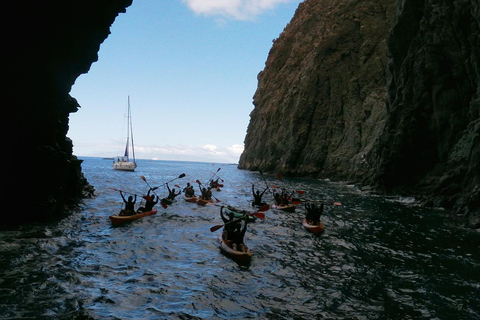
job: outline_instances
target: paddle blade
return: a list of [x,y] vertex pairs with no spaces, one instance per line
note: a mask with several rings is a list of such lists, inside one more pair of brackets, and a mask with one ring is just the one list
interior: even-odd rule
[[145,176],[141,175],[140,176],[143,181],[147,181],[146,180]]
[[278,188],[278,186],[273,185],[270,187],[274,189]]
[[223,188],[225,186],[222,184],[218,184],[218,186]]
[[221,168],[219,167],[217,170],[217,172],[219,172]]
[[340,206],[341,206],[343,205],[339,202],[333,202],[333,205]]
[[181,173],[183,174],[180,174],[178,178],[182,178],[185,177],[185,173]]
[[180,188],[180,186],[176,184],[174,186],[178,188]]
[[265,211],[269,210],[270,206],[267,204],[265,204],[265,205],[258,209],[258,211]]
[[217,225],[210,228],[211,233],[212,232],[214,232],[223,227],[225,225]]
[[303,203],[300,201],[293,201],[292,204],[297,205],[299,205]]
[[152,190],[153,191],[159,188],[158,185],[157,187],[153,187]]
[[167,209],[168,205],[162,200],[160,203],[163,208],[166,209]]
[[265,213],[261,212],[255,212],[251,214],[251,215],[261,219],[265,219]]
[[220,202],[222,202],[217,198],[215,198],[215,199],[217,203]]
[[306,192],[302,190],[300,190],[295,191],[299,194],[303,194]]

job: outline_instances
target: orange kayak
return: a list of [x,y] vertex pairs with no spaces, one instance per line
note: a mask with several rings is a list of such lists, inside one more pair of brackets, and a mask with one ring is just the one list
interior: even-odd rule
[[213,199],[206,200],[201,198],[199,198],[198,197],[197,204],[202,205],[206,205],[208,203],[213,203]]
[[190,197],[184,194],[184,197],[185,201],[190,202],[197,202],[198,198],[196,196]]
[[319,225],[313,225],[308,223],[306,219],[304,219],[302,223],[305,229],[315,234],[320,234],[324,232],[325,228],[323,224],[321,221]]
[[117,215],[113,215],[109,216],[110,220],[111,220],[112,224],[116,225],[135,220],[139,219],[146,216],[155,215],[157,212],[156,208],[151,211],[143,212],[132,215],[124,216]]
[[252,253],[250,249],[247,248],[247,252],[243,252],[234,250],[228,244],[229,240],[224,240],[221,233],[219,234],[218,240],[219,246],[223,253],[237,263],[241,265],[245,265],[249,263],[250,263],[252,257]]

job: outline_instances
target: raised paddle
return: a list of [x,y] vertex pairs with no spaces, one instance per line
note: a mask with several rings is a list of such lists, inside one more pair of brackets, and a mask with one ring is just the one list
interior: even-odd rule
[[[177,179],[179,179],[185,177],[185,173],[183,173],[178,176],[178,177],[171,180],[165,183],[164,183],[158,187],[166,185],[168,183],[175,181]],[[140,177],[144,177],[142,179],[146,178],[143,176]],[[146,181],[145,179],[144,181]],[[157,186],[156,188],[158,188]]]
[[[146,179],[145,176],[141,175],[140,174],[141,179],[147,183],[147,184],[151,189],[157,197],[157,199],[159,198],[158,193],[157,195],[155,191],[154,190],[159,187],[155,187],[155,189],[151,187],[151,186]],[[166,203],[165,203],[162,198],[162,200],[160,202],[161,206],[165,209],[168,207]]]
[[246,214],[242,217],[235,220],[230,221],[222,225],[216,225],[210,228],[210,232],[214,232],[228,224],[240,221],[246,217],[246,216],[251,215],[261,219],[263,219],[265,218],[265,214],[262,212],[253,212],[255,213]]
[[108,189],[121,192],[128,194],[140,196],[138,194],[122,190],[111,187]]

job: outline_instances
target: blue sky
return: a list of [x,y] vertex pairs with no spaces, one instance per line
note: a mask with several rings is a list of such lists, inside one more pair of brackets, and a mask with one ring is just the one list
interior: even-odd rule
[[74,154],[81,156],[114,157],[123,153],[126,136],[126,125],[127,97],[130,95],[136,156],[143,159],[180,160],[236,163],[243,149],[243,143],[253,106],[252,101],[257,85],[257,75],[264,67],[273,39],[277,38],[293,16],[301,0],[187,0],[157,1],[135,0],[126,12],[117,17],[111,29],[111,34],[100,47],[99,60],[93,64],[88,74],[80,75],[70,93],[83,108],[70,116],[70,129],[68,135],[74,142]]

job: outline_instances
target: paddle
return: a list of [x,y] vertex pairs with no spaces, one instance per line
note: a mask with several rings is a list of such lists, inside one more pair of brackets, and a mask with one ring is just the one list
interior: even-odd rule
[[139,196],[139,195],[135,193],[129,192],[122,190],[111,187],[109,189],[116,191],[122,192],[128,194],[135,195]]
[[246,214],[242,217],[235,220],[230,221],[222,225],[216,225],[210,228],[210,232],[214,232],[228,224],[238,222],[245,218],[246,216],[251,215],[261,219],[263,219],[265,218],[265,214],[262,212],[253,212],[255,213]]
[[[152,190],[157,197],[158,200],[159,197],[158,195],[154,190],[159,187],[155,187],[155,189],[151,187],[151,186],[146,179],[145,176],[141,175],[140,174],[141,179],[147,183],[147,184]],[[161,206],[165,209],[168,207],[166,203],[165,203],[162,198],[162,201],[160,201]]]
[[[175,181],[177,179],[179,179],[185,177],[185,173],[183,173],[178,176],[178,177],[171,180],[167,182],[166,182],[159,186],[159,187],[167,184],[168,183]],[[145,176],[140,176],[143,177],[142,179],[144,179],[144,177]],[[144,181],[146,181],[145,179]],[[157,186],[156,188],[158,188]]]
[[215,173],[213,173],[212,177],[208,180],[209,182],[212,181],[213,177],[215,176],[217,172],[221,170],[220,166]]

